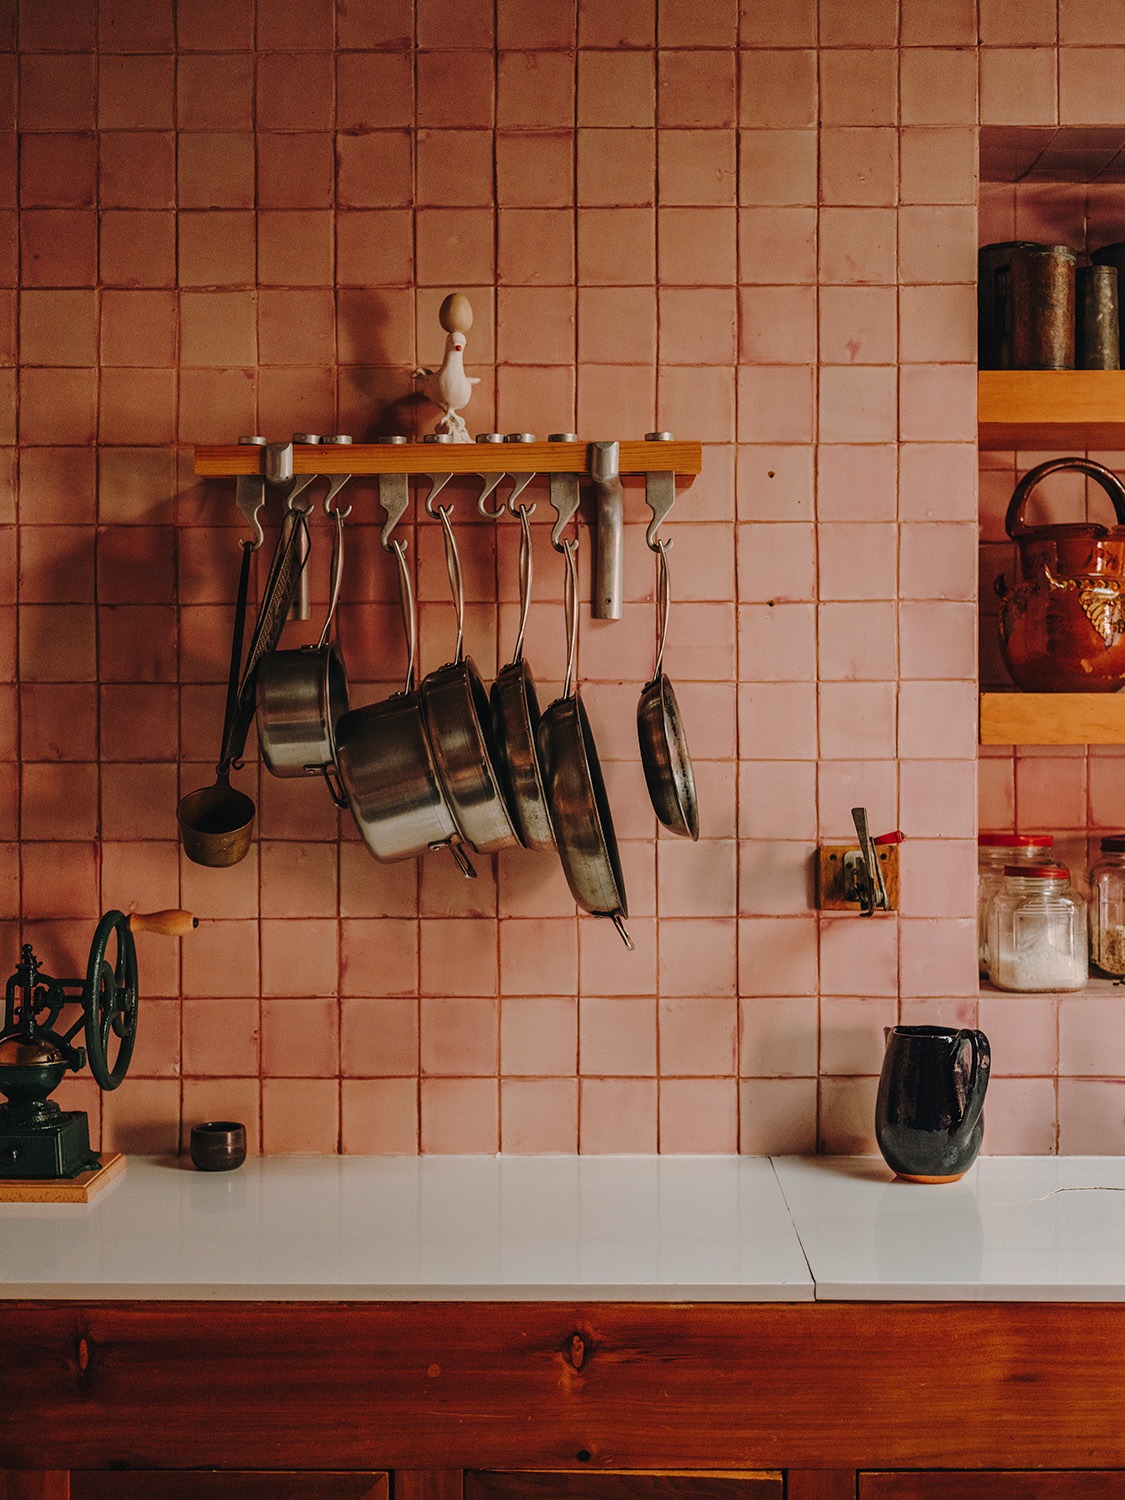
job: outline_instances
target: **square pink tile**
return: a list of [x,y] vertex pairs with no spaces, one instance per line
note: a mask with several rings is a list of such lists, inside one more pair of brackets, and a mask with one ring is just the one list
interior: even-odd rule
[[897,582],[898,550],[898,529],[890,524],[838,524],[822,522],[818,529],[819,599],[828,601],[861,599],[881,601],[894,596]]
[[830,681],[889,680],[896,678],[895,625],[895,606],[889,602],[873,600],[860,603],[827,603],[818,607],[818,656],[820,677]]
[[878,1078],[821,1078],[819,1083],[818,1149],[822,1154],[833,1155],[874,1154],[877,1149],[874,1132],[875,1104]]
[[853,760],[864,757],[878,759],[893,757],[896,752],[897,696],[895,682],[848,682],[821,682],[818,689],[818,721],[822,759]]
[[816,289],[811,286],[758,287],[750,286],[739,289],[739,321],[740,325],[739,358],[748,363],[793,365],[813,362],[817,356],[816,317]]
[[656,1151],[658,1138],[658,1095],[656,1079],[585,1078],[581,1081],[579,1101],[579,1154],[651,1154]]
[[810,917],[778,918],[754,917],[739,920],[738,991],[740,996],[785,996],[814,993],[817,986],[817,934],[815,921]]
[[817,125],[817,54],[809,49],[768,50],[755,48],[752,68],[744,68],[741,78],[739,110],[739,124],[744,127],[809,128]]
[[990,1155],[1054,1155],[1059,1148],[1055,1081],[1051,1078],[999,1078],[994,1073],[990,1083],[984,1119],[985,1132],[982,1151]]
[[738,1147],[738,1092],[736,1079],[663,1079],[659,1085],[659,1150],[663,1153],[733,1153]]
[[265,1154],[336,1154],[339,1142],[339,1082],[335,1079],[286,1079],[265,1078],[262,1083],[262,1149]]
[[499,1105],[497,1080],[493,1078],[425,1078],[420,1084],[420,1149],[423,1154],[494,1154],[499,1148]]
[[896,513],[895,447],[888,445],[855,445],[845,444],[820,445],[818,452],[817,481],[817,516],[822,521],[873,521],[894,520]]
[[582,998],[579,1002],[579,1071],[584,1076],[653,1076],[657,1067],[656,1004],[652,999],[598,998]]
[[416,1154],[418,1150],[418,1086],[415,1079],[382,1079],[344,1080],[341,1085],[341,1149],[344,1154]]
[[[846,51],[824,50],[819,53],[820,93],[820,120],[826,126],[872,126],[895,125],[898,114],[898,55],[892,47],[866,49],[853,48]],[[782,52],[782,57],[794,55]]]
[[739,204],[795,206],[817,202],[817,132],[810,130],[750,130],[742,132],[739,150]]
[[892,284],[896,279],[896,239],[895,210],[882,207],[827,207],[821,210],[819,221],[819,271],[821,281],[830,284]]
[[743,998],[739,1002],[739,1075],[745,1078],[774,1078],[813,1077],[817,1071],[819,1039],[818,1004],[816,996]]
[[696,44],[691,50],[679,51],[664,47],[659,53],[658,86],[658,123],[663,128],[731,128],[736,122],[736,55],[734,51],[700,50]]
[[896,130],[883,127],[825,127],[820,134],[819,162],[821,203],[837,205],[895,205],[898,194],[898,143]]
[[501,1133],[500,1146],[501,1152],[524,1155],[559,1153],[575,1154],[578,1142],[578,1082],[571,1079],[503,1079],[500,1086]]
[[423,997],[420,1003],[420,1045],[421,1071],[425,1075],[475,1076],[493,1074],[497,1068],[499,1037],[498,1003],[492,998],[470,998]]
[[506,996],[501,1000],[500,1063],[502,1075],[572,1076],[577,1070],[577,1000],[571,997],[511,998]]
[[1120,1151],[1125,1083],[1119,1079],[1080,1079],[1060,1078],[1058,1085],[1058,1151],[1066,1155],[1112,1155]]
[[791,1079],[753,1078],[740,1084],[740,1126],[739,1149],[744,1154],[811,1154],[817,1150],[817,1080],[811,1078]]
[[903,125],[973,125],[976,121],[976,51],[968,48],[917,48],[905,49],[901,54],[900,71],[901,120]]
[[884,1050],[884,1028],[895,1024],[897,1007],[894,999],[821,997],[820,1006],[820,1073],[843,1077],[878,1076],[882,1065]]

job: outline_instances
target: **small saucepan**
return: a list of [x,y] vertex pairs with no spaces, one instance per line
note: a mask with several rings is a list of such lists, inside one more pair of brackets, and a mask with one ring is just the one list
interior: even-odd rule
[[533,850],[550,850],[556,847],[538,754],[537,741],[540,710],[533,674],[522,653],[531,595],[532,568],[531,509],[521,504],[517,510],[521,527],[520,550],[520,620],[512,659],[500,672],[492,686],[489,697],[497,756],[496,764],[504,785],[508,804],[521,844]]
[[628,949],[634,948],[624,922],[627,914],[626,894],[614,826],[595,741],[575,680],[575,663],[578,629],[577,539],[555,544],[564,552],[566,564],[567,666],[563,695],[543,712],[537,736],[545,789],[558,850],[569,887],[577,904],[589,913],[612,920]]
[[669,574],[667,556],[671,541],[663,540],[650,544],[657,558],[658,643],[652,678],[642,691],[637,710],[638,736],[643,769],[652,805],[660,822],[673,833],[697,840],[699,831],[697,798],[692,763],[676,698],[671,682],[662,670],[670,606]]
[[322,774],[337,806],[347,806],[347,800],[340,787],[336,764],[336,726],[348,707],[348,686],[343,661],[336,645],[329,640],[340,594],[343,569],[343,524],[348,511],[334,509],[335,533],[332,557],[330,603],[318,644],[267,654],[258,667],[256,699],[259,744],[268,770],[280,778]]
[[398,562],[401,608],[409,658],[404,690],[383,701],[352,710],[342,716],[336,731],[337,761],[343,790],[357,827],[370,852],[380,861],[393,862],[447,846],[465,877],[474,878],[476,873],[460,845],[460,833],[445,799],[424,724],[419,694],[415,689],[416,626],[413,595],[403,541],[388,544]]
[[439,506],[433,511],[429,500],[426,509],[442,521],[447,567],[458,624],[454,661],[428,674],[421,686],[422,711],[440,780],[450,809],[465,840],[482,854],[520,844],[495,764],[496,756],[488,697],[474,662],[463,653],[464,599],[460,561],[450,519],[452,506]]

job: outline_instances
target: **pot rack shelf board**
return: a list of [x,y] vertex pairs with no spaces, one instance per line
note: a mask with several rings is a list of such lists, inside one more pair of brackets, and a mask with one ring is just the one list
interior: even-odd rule
[[1125,371],[1078,370],[1066,371],[1003,371],[980,371],[978,377],[978,427],[980,448],[994,450],[1027,450],[1043,452],[1099,449],[1117,451],[1125,448]]
[[986,745],[1068,745],[1125,743],[1125,692],[1076,694],[1009,692],[982,692],[980,696],[980,743]]
[[[450,473],[480,475],[518,471],[542,474],[576,473],[589,478],[589,443],[534,442],[515,445],[491,444],[391,444],[293,445],[293,470],[295,474],[355,475]],[[701,442],[671,440],[663,442],[621,441],[619,447],[619,471],[622,478],[670,472],[689,484],[702,470],[702,446]],[[213,478],[264,474],[265,456],[262,447],[233,444],[195,447],[194,472],[198,477]]]

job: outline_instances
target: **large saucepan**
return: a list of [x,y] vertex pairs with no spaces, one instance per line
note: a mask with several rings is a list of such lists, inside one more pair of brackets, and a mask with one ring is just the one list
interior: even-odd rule
[[567,634],[567,666],[563,695],[544,711],[538,730],[538,745],[546,794],[559,855],[574,899],[586,912],[612,920],[628,949],[634,947],[624,924],[627,913],[626,894],[612,817],[593,734],[578,692],[575,674],[579,606],[576,555],[578,542],[574,539],[556,544],[564,553],[566,564],[565,590]]
[[322,774],[338,807],[348,805],[338,783],[336,764],[336,725],[349,706],[347,677],[340,652],[330,638],[341,588],[343,565],[343,524],[348,511],[331,509],[335,525],[328,611],[318,643],[297,649],[271,652],[259,664],[256,699],[259,743],[267,769],[278,778]]
[[408,664],[404,689],[386,700],[344,713],[336,728],[337,762],[343,791],[358,829],[372,855],[385,863],[417,856],[433,849],[448,847],[464,875],[474,878],[476,873],[460,845],[460,832],[447,805],[425,728],[419,695],[415,688],[416,625],[413,594],[403,541],[388,544],[398,564],[403,623],[407,642]]
[[482,854],[520,844],[497,772],[488,697],[474,662],[463,653],[464,599],[460,561],[450,519],[453,506],[432,506],[432,492],[426,509],[442,522],[448,571],[457,620],[456,646],[453,661],[427,675],[421,687],[422,712],[447,803],[465,840]]

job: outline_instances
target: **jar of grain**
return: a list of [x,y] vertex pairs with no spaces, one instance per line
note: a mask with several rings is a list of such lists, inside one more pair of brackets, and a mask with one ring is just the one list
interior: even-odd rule
[[1125,835],[1113,835],[1101,839],[1101,859],[1091,867],[1089,875],[1091,894],[1090,919],[1090,959],[1103,973],[1115,977],[1125,976]]
[[1001,885],[989,904],[987,920],[989,973],[992,984],[1002,989],[1021,992],[1062,992],[1082,989],[1088,981],[1088,963],[1085,902],[1070,886],[1069,871],[1061,865],[1007,865]]
[[977,900],[979,962],[981,977],[988,978],[987,939],[987,926],[986,921],[988,905],[1001,884],[1005,866],[1019,864],[1035,865],[1047,863],[1055,840],[1051,834],[1026,835],[998,832],[985,832],[978,835],[978,877]]

